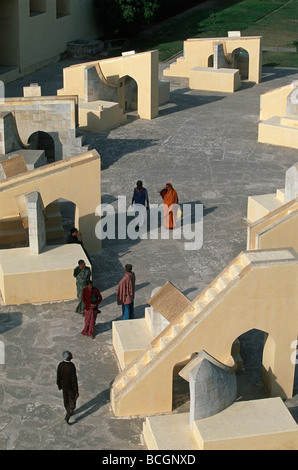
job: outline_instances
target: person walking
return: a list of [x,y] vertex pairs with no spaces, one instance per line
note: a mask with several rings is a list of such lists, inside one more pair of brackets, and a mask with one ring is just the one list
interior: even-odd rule
[[57,385],[59,390],[62,390],[63,394],[63,400],[66,413],[65,419],[68,425],[69,423],[69,419],[73,414],[76,407],[76,402],[79,395],[78,383],[75,365],[71,361],[73,357],[70,351],[64,351],[62,355],[63,361],[58,364],[57,371]]
[[98,306],[102,300],[102,297],[98,289],[94,287],[92,281],[89,280],[86,287],[83,290],[82,296],[82,300],[84,304],[85,309],[84,310],[84,316],[85,324],[83,329],[81,333],[86,336],[90,336],[93,340],[95,337],[95,326],[97,315],[100,311],[98,310]]
[[135,274],[132,270],[132,264],[125,264],[125,270],[124,275],[118,285],[117,290],[117,304],[122,306],[122,316],[123,320],[131,319],[134,318],[134,308],[135,286]]
[[176,191],[169,181],[164,188],[160,191],[160,195],[163,200],[163,217],[164,227],[171,230],[176,226],[176,222],[175,218],[177,209],[178,202],[178,196]]
[[86,267],[85,261],[81,259],[81,260],[78,261],[78,265],[74,270],[73,275],[76,279],[77,299],[78,297],[79,303],[76,308],[76,313],[83,314],[84,312],[84,304],[82,300],[82,296],[83,290],[86,286],[90,279],[91,275],[91,270],[87,265]]
[[149,210],[149,198],[147,189],[143,187],[143,182],[140,180],[138,180],[134,189],[132,199],[132,204],[134,204],[137,206],[142,206],[138,208],[140,209],[139,213],[139,224],[137,227],[137,229],[142,226],[143,226],[145,220],[145,216],[144,212],[146,207],[146,210]]

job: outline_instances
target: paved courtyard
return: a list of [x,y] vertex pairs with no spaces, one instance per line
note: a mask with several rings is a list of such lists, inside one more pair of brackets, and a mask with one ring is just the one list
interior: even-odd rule
[[[151,203],[161,203],[159,191],[169,180],[178,192],[180,203],[203,204],[203,247],[198,250],[185,250],[183,239],[104,240],[102,251],[93,257],[95,284],[104,296],[94,341],[79,334],[83,325],[82,317],[75,313],[76,300],[47,304],[1,306],[0,325],[0,339],[5,343],[5,368],[0,370],[0,449],[69,450],[139,450],[146,449],[142,436],[143,417],[114,418],[109,401],[109,386],[119,371],[112,343],[112,322],[120,319],[120,308],[116,303],[115,291],[126,263],[131,263],[136,274],[136,317],[141,318],[152,290],[169,280],[192,300],[241,251],[246,249],[246,220],[247,198],[251,195],[273,193],[284,186],[286,170],[297,162],[297,150],[257,143],[260,94],[298,79],[298,69],[263,69],[262,83],[254,86],[247,84],[234,94],[194,91],[189,90],[187,80],[171,78],[171,102],[160,108],[159,116],[151,121],[139,120],[132,114],[125,125],[99,134],[85,133],[86,143],[97,150],[102,159],[102,201],[117,207],[118,196],[125,196],[130,204],[133,187],[138,179],[142,179],[149,193]],[[245,370],[238,375],[238,399],[261,398],[265,396],[261,383],[261,361],[263,333],[253,330],[240,337]],[[65,423],[61,392],[56,388],[56,369],[65,349],[71,350],[78,374],[80,393],[76,412],[69,426]],[[6,86],[6,96],[22,96],[22,87],[31,83],[40,83],[43,95],[53,95],[62,85],[62,69],[72,61],[64,60]],[[298,423],[298,383],[296,374],[294,397],[285,403]],[[188,407],[178,393],[174,400],[176,413]],[[82,176],[82,184],[78,191],[84,191],[88,198],[88,183]],[[220,342],[220,331],[213,333]],[[166,64],[160,64],[161,73]]]

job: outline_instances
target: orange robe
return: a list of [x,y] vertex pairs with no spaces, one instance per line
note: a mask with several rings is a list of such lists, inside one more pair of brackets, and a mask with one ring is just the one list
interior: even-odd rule
[[171,183],[167,183],[166,187],[167,186],[170,186],[170,188],[166,188],[160,192],[160,194],[163,199],[164,206],[163,209],[164,214],[163,215],[163,219],[165,228],[169,229],[173,229],[176,225],[175,217],[173,212],[173,208],[170,207],[174,204],[178,204],[178,196],[176,191],[173,187]]

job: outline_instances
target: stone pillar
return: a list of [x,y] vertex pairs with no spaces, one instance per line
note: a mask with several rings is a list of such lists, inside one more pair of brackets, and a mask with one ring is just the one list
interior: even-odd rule
[[285,203],[286,203],[298,197],[298,163],[297,163],[291,167],[286,171],[285,186]]
[[26,198],[28,213],[28,229],[29,241],[30,253],[40,254],[46,245],[46,233],[44,216],[43,211],[43,206],[42,202],[41,197],[38,191],[34,191],[27,194]]
[[217,43],[219,44],[214,44],[214,63],[213,67],[216,69],[225,68],[229,68],[229,64],[227,62],[224,52],[224,47],[223,43]]

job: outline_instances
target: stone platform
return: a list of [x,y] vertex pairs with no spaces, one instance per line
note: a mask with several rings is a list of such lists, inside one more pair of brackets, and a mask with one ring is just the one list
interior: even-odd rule
[[195,421],[191,431],[189,420],[189,413],[185,413],[151,417],[147,417],[143,427],[143,433],[148,449],[153,450],[181,450],[185,449],[208,450],[298,450],[298,426],[280,398],[271,398],[269,399],[255,400],[244,402],[236,402],[225,410],[211,417]]
[[80,244],[69,244],[71,245],[47,246],[42,253],[38,254],[30,253],[30,247],[20,248],[13,248],[0,251],[0,288],[2,295],[4,305],[24,304],[38,302],[48,302],[64,300],[70,300],[76,298],[76,285],[73,276],[73,270],[77,265],[79,259],[86,259],[86,256]]

